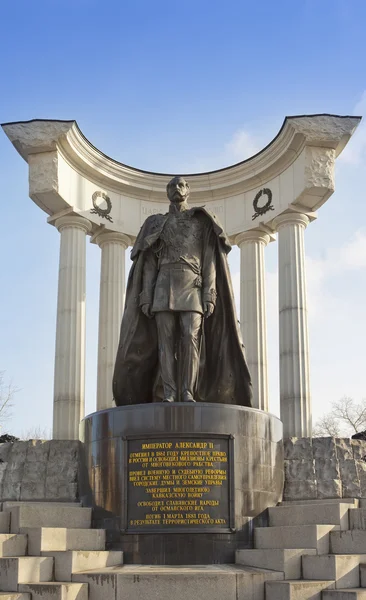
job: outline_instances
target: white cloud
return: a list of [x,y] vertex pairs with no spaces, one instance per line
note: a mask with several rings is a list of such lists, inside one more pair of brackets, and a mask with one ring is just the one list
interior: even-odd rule
[[[341,163],[358,166],[362,161],[366,159],[366,122],[364,119],[357,129],[352,139],[352,143],[348,144],[339,157]],[[362,94],[361,98],[354,108],[353,113],[356,116],[361,116],[366,114],[366,89]]]
[[225,146],[225,154],[228,160],[228,164],[242,161],[252,156],[261,150],[261,146],[256,138],[246,130],[242,129],[234,133],[230,141]]
[[217,148],[217,152],[213,154],[202,157],[194,157],[189,163],[181,163],[179,167],[179,172],[190,173],[195,173],[204,172],[227,167],[251,157],[258,152],[264,147],[265,143],[243,128],[234,132],[228,141],[223,146]]
[[340,301],[327,291],[327,282],[333,278],[339,276],[348,271],[352,271],[366,268],[366,230],[358,230],[350,240],[340,247],[328,249],[323,259],[317,259],[307,256],[306,260],[308,295],[311,300],[309,304],[309,310],[310,316],[322,315],[326,312],[329,312],[329,305]]
[[359,401],[364,395],[365,390],[364,379],[364,366],[366,358],[364,342],[366,335],[366,322],[364,316],[364,299],[366,292],[366,230],[359,230],[339,248],[329,248],[322,259],[306,257],[307,269],[310,346],[312,404],[314,421],[331,410],[331,402],[339,399],[345,395],[353,397]]
[[342,268],[355,269],[366,268],[366,230],[360,230],[355,233],[354,237],[351,241],[339,249],[339,258],[338,269]]

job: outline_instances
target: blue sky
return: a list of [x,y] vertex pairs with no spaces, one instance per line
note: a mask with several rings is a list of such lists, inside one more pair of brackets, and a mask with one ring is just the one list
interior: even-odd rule
[[[0,11],[2,30],[0,42],[0,122],[39,118],[76,119],[85,135],[99,149],[118,160],[143,169],[167,172],[197,172],[221,167],[242,160],[267,144],[277,133],[286,115],[313,113],[366,114],[366,43],[365,39],[366,5],[364,0],[239,1],[169,0],[34,0],[2,1]],[[0,132],[1,229],[0,312],[0,369],[21,389],[16,397],[12,418],[2,428],[20,435],[38,426],[49,429],[52,421],[52,400],[59,233],[46,223],[46,216],[28,197],[27,166]],[[346,394],[360,400],[365,397],[366,333],[366,233],[364,176],[366,157],[366,125],[362,124],[336,166],[336,191],[306,232],[310,324],[311,372],[314,412],[316,416],[329,409],[329,403]],[[95,409],[95,397],[99,259],[99,248],[87,244],[87,413]],[[271,411],[278,413],[277,244],[273,243],[266,249]],[[231,261],[234,285],[238,286],[238,250],[233,251]]]

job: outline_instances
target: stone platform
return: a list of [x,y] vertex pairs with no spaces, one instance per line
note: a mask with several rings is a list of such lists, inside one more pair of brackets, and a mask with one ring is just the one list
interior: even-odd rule
[[73,582],[88,584],[89,588],[89,598],[96,600],[103,598],[103,600],[130,600],[135,597],[141,600],[151,600],[157,598],[161,600],[189,600],[196,597],[202,600],[259,600],[264,598],[264,587],[266,581],[283,581],[283,573],[269,570],[265,570],[233,564],[229,565],[165,566],[156,566],[126,565],[73,574]]
[[283,484],[283,463],[282,424],[274,415],[245,407],[217,404],[156,403],[141,405],[119,407],[98,412],[88,416],[81,422],[81,439],[84,444],[84,463],[80,480],[81,498],[83,505],[93,507],[93,527],[107,529],[107,544],[109,549],[124,550],[125,563],[154,565],[233,563],[236,548],[252,548],[254,525],[266,525],[266,509],[281,500]]

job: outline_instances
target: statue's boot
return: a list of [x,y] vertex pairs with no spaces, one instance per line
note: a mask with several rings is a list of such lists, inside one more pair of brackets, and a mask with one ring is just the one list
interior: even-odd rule
[[191,402],[195,403],[196,401],[193,397],[191,393],[188,391],[184,391],[182,401],[185,402]]

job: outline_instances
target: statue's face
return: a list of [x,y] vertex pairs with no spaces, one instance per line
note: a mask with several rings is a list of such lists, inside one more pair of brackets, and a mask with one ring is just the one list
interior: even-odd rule
[[167,187],[167,192],[169,200],[174,203],[181,203],[187,200],[189,193],[189,186],[185,179],[181,177],[174,177],[169,183]]

